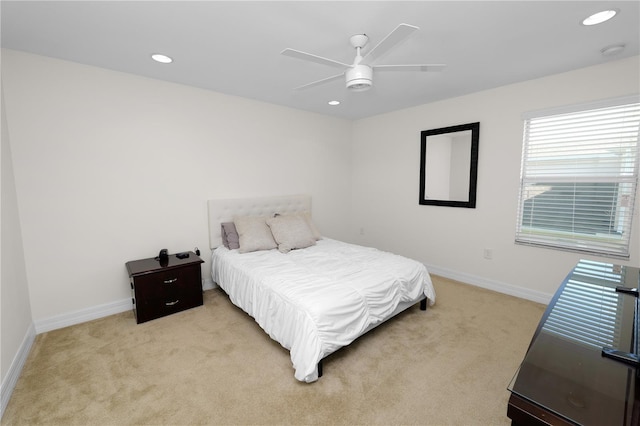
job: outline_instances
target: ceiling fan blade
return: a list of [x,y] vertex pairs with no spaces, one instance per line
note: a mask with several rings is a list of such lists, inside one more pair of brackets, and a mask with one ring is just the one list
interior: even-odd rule
[[371,64],[377,60],[381,56],[388,52],[392,48],[405,39],[415,31],[419,29],[418,27],[407,24],[399,24],[396,28],[366,54],[363,59],[363,63]]
[[345,64],[341,62],[319,56],[304,52],[293,49],[287,48],[282,51],[281,54],[287,56],[295,58],[309,61],[321,64],[339,68],[343,69],[352,65]]
[[377,65],[373,66],[374,70],[385,71],[410,71],[433,72],[438,72],[443,70],[447,66],[444,64],[408,64],[406,65]]
[[340,74],[339,74],[319,80],[294,88],[294,90],[300,90],[307,89],[313,87],[330,82],[331,81],[336,80],[342,78],[344,78],[344,73]]

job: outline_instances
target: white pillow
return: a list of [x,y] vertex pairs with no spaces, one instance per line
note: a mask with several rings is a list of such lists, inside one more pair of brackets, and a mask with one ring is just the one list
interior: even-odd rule
[[305,248],[316,244],[316,239],[303,216],[297,215],[278,215],[274,217],[267,219],[267,223],[276,242],[279,252],[286,253],[293,249]]
[[266,222],[267,217],[259,216],[241,216],[239,217],[234,217],[234,222],[239,238],[239,252],[244,253],[261,250],[269,250],[278,248],[270,229]]

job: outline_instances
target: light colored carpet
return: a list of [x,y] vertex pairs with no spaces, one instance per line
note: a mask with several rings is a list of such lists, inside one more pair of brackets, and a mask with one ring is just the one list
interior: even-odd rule
[[323,378],[309,385],[295,380],[288,352],[268,337],[250,317],[232,305],[224,293],[218,289],[205,291],[204,306],[146,323],[136,325],[132,311],[38,335],[2,420],[3,425],[49,424],[53,425],[332,424],[505,425],[509,383],[523,357],[544,309],[542,305],[433,276],[437,297],[436,304],[425,312],[414,307],[325,360]]

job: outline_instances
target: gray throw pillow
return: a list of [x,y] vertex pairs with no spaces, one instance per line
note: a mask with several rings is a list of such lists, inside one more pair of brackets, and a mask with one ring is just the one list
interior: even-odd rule
[[222,240],[225,247],[230,250],[239,248],[239,238],[234,222],[226,222],[221,224],[221,230]]

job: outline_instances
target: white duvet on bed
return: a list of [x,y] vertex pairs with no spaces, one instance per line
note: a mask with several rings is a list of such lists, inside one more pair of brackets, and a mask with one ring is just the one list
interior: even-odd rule
[[260,251],[241,254],[236,250],[228,250],[223,245],[212,252],[212,278],[229,296],[231,301],[252,316],[269,335],[290,351],[296,379],[307,382],[318,380],[317,364],[325,356],[350,343],[365,332],[372,325],[383,321],[392,315],[400,302],[413,302],[425,295],[432,305],[435,300],[435,291],[425,266],[417,261],[375,249],[354,245],[325,238],[318,241],[316,245],[284,254],[276,250]]

